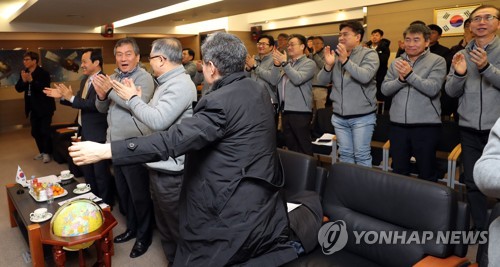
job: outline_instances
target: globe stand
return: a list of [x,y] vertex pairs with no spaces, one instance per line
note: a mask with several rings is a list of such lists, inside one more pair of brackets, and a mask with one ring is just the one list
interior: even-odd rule
[[[81,244],[83,243],[95,241],[95,245],[97,250],[97,263],[93,266],[111,266],[111,257],[114,253],[113,242],[113,235],[112,230],[118,223],[109,210],[103,210],[104,222],[97,230],[83,235],[70,237],[62,237],[54,235],[51,230],[50,224],[46,223],[42,225],[38,224],[32,224],[28,226],[29,238],[33,262],[33,263],[37,262],[37,266],[44,266],[43,257],[43,244],[49,245],[53,246],[52,253],[53,251],[54,260],[57,266],[64,266],[66,259],[66,254],[62,247],[69,247]],[[82,251],[80,251],[79,259],[80,263],[80,266],[84,266],[84,263]]]

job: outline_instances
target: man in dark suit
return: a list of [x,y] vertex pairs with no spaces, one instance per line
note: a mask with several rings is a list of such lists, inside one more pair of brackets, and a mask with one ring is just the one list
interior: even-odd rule
[[28,50],[23,57],[23,62],[25,69],[21,71],[21,76],[15,86],[16,92],[24,92],[25,106],[25,115],[30,118],[31,126],[31,133],[36,143],[40,153],[33,158],[37,160],[43,159],[43,163],[47,163],[51,160],[49,155],[52,151],[51,132],[50,126],[55,109],[55,101],[51,98],[46,96],[43,92],[43,88],[50,86],[50,74],[38,66],[39,58],[39,54]]
[[[61,98],[61,104],[71,106],[79,111],[78,121],[81,127],[82,140],[102,143],[106,143],[106,133],[108,126],[106,117],[107,113],[101,113],[97,110],[95,105],[96,93],[92,81],[93,77],[98,74],[102,73],[103,58],[99,50],[88,49],[83,52],[81,60],[81,65],[83,72],[87,77],[81,81],[80,89],[74,97],[71,87],[67,87],[63,84],[55,84],[55,89],[47,88],[43,91],[50,97]],[[113,187],[114,189],[113,180],[110,171],[110,161],[102,161],[94,164],[87,165],[82,168],[86,182],[91,186],[92,192],[102,198],[106,203],[113,204]]]

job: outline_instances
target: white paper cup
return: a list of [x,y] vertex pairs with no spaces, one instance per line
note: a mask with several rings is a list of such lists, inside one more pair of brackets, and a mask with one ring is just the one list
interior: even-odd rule
[[30,218],[33,219],[41,219],[45,217],[47,212],[47,209],[45,208],[39,208],[34,211],[35,212],[30,213]]

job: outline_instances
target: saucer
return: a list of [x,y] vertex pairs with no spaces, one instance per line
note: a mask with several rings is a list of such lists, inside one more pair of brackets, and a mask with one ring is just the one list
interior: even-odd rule
[[73,191],[73,193],[78,194],[83,194],[88,192],[91,191],[91,188],[86,188],[83,190],[81,190],[77,188],[76,187]]
[[59,179],[62,180],[68,180],[73,178],[75,176],[72,174],[71,173],[68,177],[64,178],[62,176],[58,176]]
[[30,218],[30,221],[36,223],[45,221],[51,219],[53,215],[51,214],[53,213],[47,212],[44,217],[37,219],[34,218]]

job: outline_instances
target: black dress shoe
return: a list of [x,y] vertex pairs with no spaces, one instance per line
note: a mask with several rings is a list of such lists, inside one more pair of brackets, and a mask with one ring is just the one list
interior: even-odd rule
[[136,241],[136,242],[133,247],[131,252],[130,255],[131,258],[135,258],[140,256],[147,252],[148,249],[151,244],[151,242],[144,242]]
[[136,235],[135,231],[130,230],[126,230],[125,232],[119,235],[114,238],[114,243],[122,243],[130,240],[136,237]]

